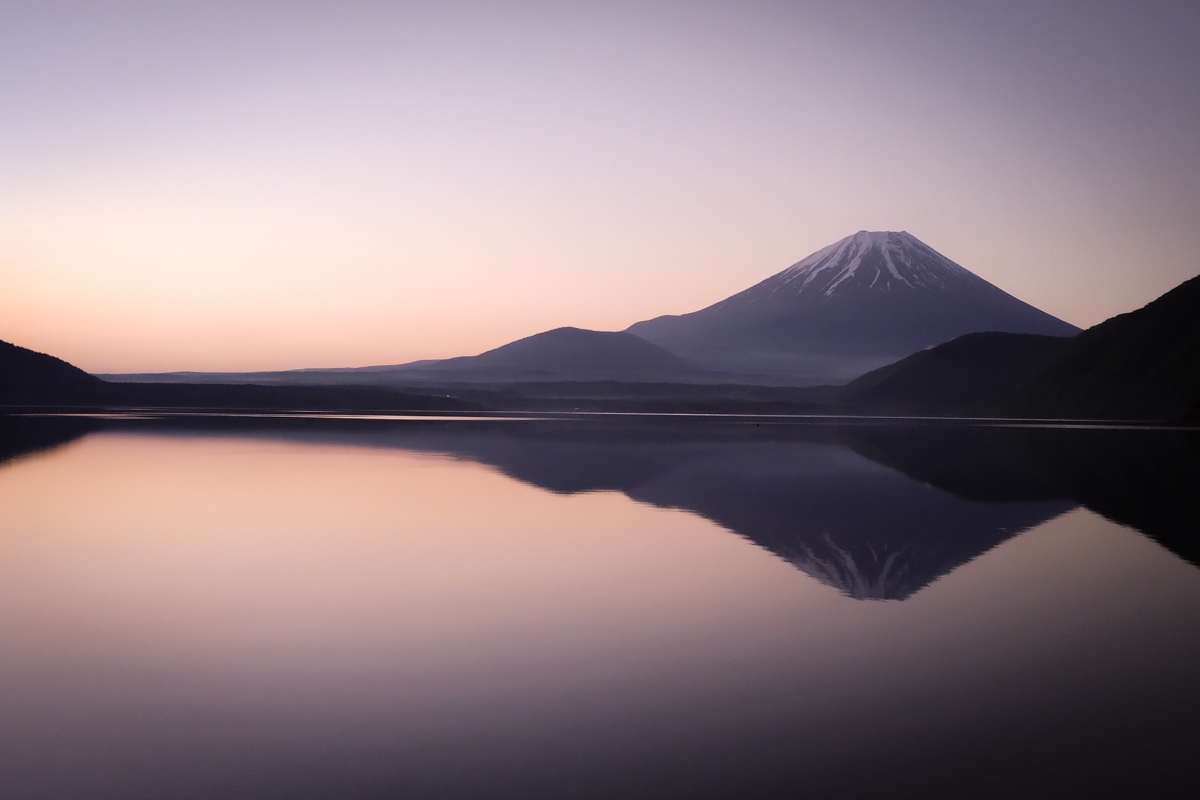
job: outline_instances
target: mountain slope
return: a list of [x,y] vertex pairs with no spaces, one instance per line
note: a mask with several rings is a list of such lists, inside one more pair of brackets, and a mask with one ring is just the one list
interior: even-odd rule
[[1012,414],[1038,416],[1170,420],[1196,412],[1200,403],[1200,276],[1187,281],[1138,310],[1112,318],[1081,333],[1027,379],[1015,392],[1007,407]]
[[918,352],[861,376],[844,387],[841,398],[854,405],[864,405],[875,411],[926,413],[986,413],[992,410],[1042,364],[1059,353],[1070,342],[1071,338],[1024,334],[985,332],[967,334],[935,347]]
[[705,374],[680,357],[629,333],[593,331],[571,327],[563,327],[526,337],[478,355],[404,365],[388,370],[397,376],[438,380],[484,381],[531,380],[661,380],[699,378]]
[[606,381],[647,382],[707,382],[717,377],[656,345],[626,332],[608,332],[562,327],[520,339],[474,356],[357,368],[308,369],[252,373],[181,373],[104,375],[116,382],[211,383],[249,383],[279,385],[339,385],[408,386],[425,384]]
[[764,376],[791,383],[843,383],[891,361],[967,333],[990,331],[1066,336],[1078,333],[1078,329],[1017,299],[961,267],[906,232],[859,232],[811,255],[767,280],[700,311],[639,322],[626,330],[709,369]]

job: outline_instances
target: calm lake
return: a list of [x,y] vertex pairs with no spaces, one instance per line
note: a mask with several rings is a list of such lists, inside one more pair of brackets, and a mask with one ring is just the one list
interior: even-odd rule
[[1200,797],[1200,440],[1194,432],[802,420],[169,418],[0,417],[0,798],[127,798]]

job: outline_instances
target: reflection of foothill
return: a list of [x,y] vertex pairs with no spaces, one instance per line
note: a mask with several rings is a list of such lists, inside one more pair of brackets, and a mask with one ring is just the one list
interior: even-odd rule
[[989,427],[932,427],[915,429],[881,426],[849,431],[845,441],[858,452],[920,481],[925,481],[965,498],[987,501],[1008,501],[1058,497],[1068,498],[1117,523],[1137,529],[1190,562],[1200,565],[1200,435],[1168,430]]
[[31,417],[0,415],[0,466],[20,457],[50,450],[75,440],[99,428],[98,422],[82,418],[67,418]]
[[1200,434],[1173,431],[1113,430],[1056,430],[1026,436],[1026,445],[1033,459],[1056,478],[1064,492],[1106,518],[1137,529],[1186,560],[1200,567]]

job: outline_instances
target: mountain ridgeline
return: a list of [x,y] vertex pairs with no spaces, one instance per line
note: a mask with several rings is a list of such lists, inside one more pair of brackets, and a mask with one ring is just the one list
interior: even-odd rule
[[118,382],[213,383],[249,383],[279,385],[358,385],[391,387],[446,386],[493,386],[520,383],[594,382],[598,381],[694,383],[716,382],[726,376],[701,369],[683,358],[630,333],[587,330],[574,327],[561,327],[519,339],[477,355],[382,366],[245,373],[181,373],[105,375]]
[[432,382],[546,381],[651,380],[703,381],[708,375],[681,357],[630,333],[594,331],[572,327],[562,327],[520,339],[478,355],[375,369],[376,375],[385,375],[393,379]]

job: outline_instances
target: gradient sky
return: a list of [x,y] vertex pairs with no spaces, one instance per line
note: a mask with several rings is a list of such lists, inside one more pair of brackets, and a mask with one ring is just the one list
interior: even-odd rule
[[379,364],[469,354],[558,325],[618,330],[642,318],[703,308],[860,229],[906,230],[1002,289],[1082,327],[1139,306],[1200,271],[1195,245],[1200,204],[1200,2],[792,2],[683,3],[121,2],[0,2],[0,339],[58,355],[91,371],[230,370]]

